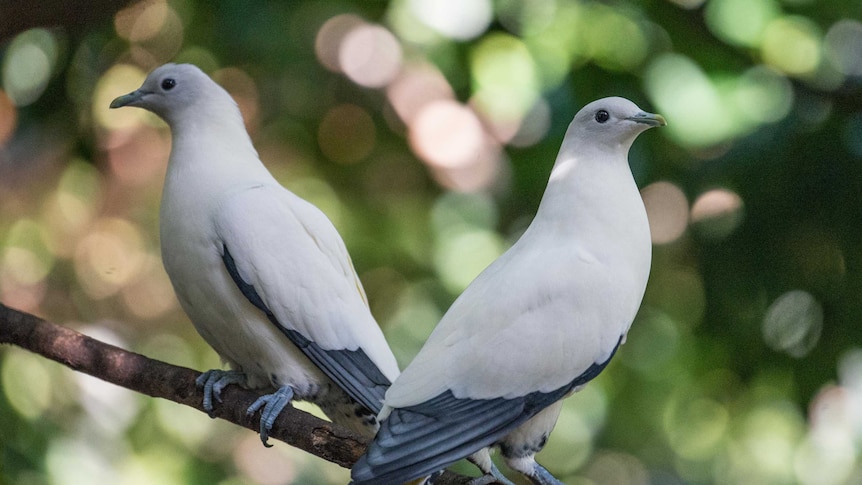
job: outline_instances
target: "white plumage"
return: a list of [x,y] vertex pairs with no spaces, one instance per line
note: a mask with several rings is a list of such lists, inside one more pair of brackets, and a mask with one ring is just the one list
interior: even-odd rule
[[137,91],[116,99],[110,107],[135,106],[152,111],[168,123],[172,132],[172,146],[160,212],[161,247],[164,264],[182,306],[205,341],[237,372],[209,371],[198,382],[205,387],[205,407],[210,408],[224,385],[237,381],[253,388],[273,387],[280,391],[261,400],[249,412],[265,405],[261,420],[261,436],[265,444],[269,427],[292,396],[317,402],[331,419],[371,436],[376,429],[375,414],[380,410],[382,394],[399,372],[396,361],[368,307],[365,294],[343,242],[333,225],[320,210],[279,185],[260,161],[246,131],[238,108],[230,95],[195,66],[167,64],[154,70]]
[[490,462],[486,446],[499,445],[508,464],[538,484],[560,483],[532,459],[545,442],[559,415],[562,398],[586,384],[602,370],[626,336],[642,299],[650,270],[651,242],[645,210],[627,162],[628,150],[638,134],[652,126],[666,124],[661,116],[646,113],[624,98],[605,98],[587,105],[576,115],[567,132],[534,221],[514,246],[480,274],[453,304],[416,357],[387,391],[378,435],[353,470],[355,484],[391,484],[416,479],[467,456],[490,477],[503,478]]

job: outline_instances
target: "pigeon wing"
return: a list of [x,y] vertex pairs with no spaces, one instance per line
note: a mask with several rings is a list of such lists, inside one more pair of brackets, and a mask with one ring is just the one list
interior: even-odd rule
[[521,397],[484,399],[457,398],[448,390],[425,402],[408,407],[392,409],[367,451],[353,467],[352,476],[355,485],[402,483],[430,474],[498,441],[551,404],[561,399],[575,388],[584,384],[599,374],[609,362],[610,357],[606,361],[592,365],[569,384],[550,392],[534,392]]
[[398,372],[397,365],[378,326],[368,310],[366,298],[340,237],[328,219],[313,206],[279,186],[262,185],[241,190],[227,198],[217,217],[217,232],[225,268],[244,296],[267,316],[270,321],[316,365],[352,397],[374,412],[379,412],[384,394]]

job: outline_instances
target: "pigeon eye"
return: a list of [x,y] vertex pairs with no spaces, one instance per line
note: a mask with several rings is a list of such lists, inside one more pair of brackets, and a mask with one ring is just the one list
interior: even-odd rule
[[595,118],[598,123],[602,124],[608,121],[610,117],[609,113],[605,110],[600,110],[595,113]]
[[162,81],[161,86],[163,90],[168,91],[174,88],[177,84],[175,80],[171,78],[167,78]]

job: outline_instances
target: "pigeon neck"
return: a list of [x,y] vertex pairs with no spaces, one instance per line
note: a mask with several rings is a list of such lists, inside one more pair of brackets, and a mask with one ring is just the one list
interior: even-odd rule
[[627,146],[621,146],[606,152],[600,149],[562,150],[553,169],[551,178],[535,219],[528,230],[532,237],[550,238],[556,244],[563,244],[586,260],[600,262],[619,274],[622,281],[646,281],[651,257],[650,231],[645,208],[627,162]]
[[[623,144],[597,147],[591,145],[587,147],[574,144],[562,149],[553,168],[548,185],[535,220],[548,222],[559,231],[573,231],[581,239],[588,230],[601,238],[600,232],[607,232],[606,238],[624,237],[629,231],[641,229],[645,224],[645,213],[640,195],[629,168],[627,158],[628,146]],[[638,228],[632,228],[630,224],[636,224]]]
[[245,127],[244,122],[238,108],[234,103],[223,107],[215,103],[204,110],[183,110],[171,116],[164,117],[171,128],[174,139],[198,140],[200,142],[214,143],[216,146],[228,144],[236,148],[252,148],[252,144]]
[[627,160],[627,148],[621,145],[596,147],[589,144],[577,145],[573,144],[569,146],[563,146],[556,160],[550,175],[547,194],[554,197],[596,197],[607,190],[602,188],[617,183],[620,179],[631,178]]
[[169,177],[187,183],[191,180],[208,180],[208,184],[229,186],[240,181],[261,181],[268,180],[272,177],[260,161],[238,110],[235,105],[230,109],[215,110],[211,109],[204,113],[200,112],[174,120],[168,120],[172,133],[172,147],[169,168]]

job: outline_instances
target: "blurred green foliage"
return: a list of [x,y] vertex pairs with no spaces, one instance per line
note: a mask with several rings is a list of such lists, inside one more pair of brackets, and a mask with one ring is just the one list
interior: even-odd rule
[[[210,73],[237,98],[262,159],[285,186],[318,205],[332,218],[349,247],[376,315],[402,365],[408,363],[446,308],[475,275],[515,240],[534,214],[567,124],[580,106],[599,97],[618,94],[666,117],[670,126],[641,135],[629,157],[647,206],[655,243],[653,271],[641,312],[617,358],[595,382],[569,400],[541,461],[570,484],[850,484],[862,482],[862,201],[862,2],[832,0],[686,0],[611,2],[580,0],[438,0],[261,2],[157,0],[127,7],[108,25],[26,31],[0,44],[0,301],[147,355],[202,370],[218,366],[217,357],[194,332],[176,303],[159,259],[157,211],[170,138],[164,124],[137,110],[108,111],[109,99],[137,88],[146,72],[165,61],[194,62]],[[18,349],[0,348],[0,484],[151,483],[347,483],[347,471],[283,445],[264,450],[255,435],[168,402],[152,400],[69,371]]]

